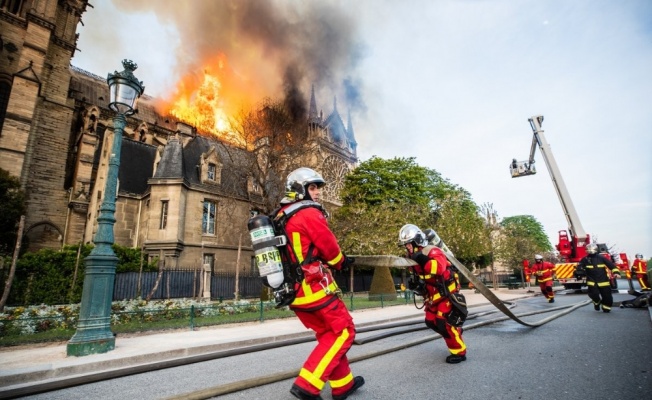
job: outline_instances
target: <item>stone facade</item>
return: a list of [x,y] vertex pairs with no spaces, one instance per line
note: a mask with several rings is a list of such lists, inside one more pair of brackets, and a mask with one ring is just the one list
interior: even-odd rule
[[[103,196],[113,135],[113,113],[108,107],[109,94],[106,79],[70,66],[77,38],[75,29],[89,2],[82,0],[27,0],[2,4],[18,4],[17,9],[0,8],[1,47],[0,56],[0,88],[8,100],[0,124],[0,166],[19,178],[27,195],[26,244],[30,250],[61,247],[66,244],[91,242],[97,227],[96,222]],[[193,268],[207,263],[214,272],[232,272],[238,264],[245,273],[252,272],[252,251],[246,224],[252,214],[264,208],[262,187],[268,183],[249,168],[250,164],[264,159],[272,149],[264,145],[253,148],[233,146],[167,115],[160,115],[154,106],[155,99],[144,95],[139,101],[137,113],[128,117],[123,139],[114,230],[115,243],[125,246],[142,248],[148,256],[164,258],[166,266]],[[318,113],[313,93],[306,123],[306,145],[312,149],[299,162],[322,173],[329,184],[325,189],[326,207],[340,206],[338,196],[344,175],[357,165],[356,144],[350,118],[346,127],[335,105],[327,118]]]

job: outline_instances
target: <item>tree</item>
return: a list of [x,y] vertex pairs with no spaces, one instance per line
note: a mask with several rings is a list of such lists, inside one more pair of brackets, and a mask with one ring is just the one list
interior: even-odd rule
[[24,192],[20,188],[20,183],[18,179],[10,175],[8,171],[0,168],[0,256],[10,255],[13,251],[15,244],[16,244],[18,223],[21,215],[25,214],[26,209]]
[[438,172],[418,165],[413,158],[396,158],[387,160],[377,157],[373,157],[361,164],[347,176],[341,195],[344,205],[334,213],[333,229],[340,238],[341,246],[353,254],[388,254],[403,255],[404,249],[397,247],[397,235],[401,226],[407,223],[412,223],[424,229],[434,228],[451,249],[461,260],[469,262],[489,252],[489,242],[484,232],[484,223],[475,204],[467,191],[443,178]]
[[513,268],[520,268],[523,259],[530,259],[536,253],[543,253],[553,250],[552,246],[540,223],[532,215],[521,215],[504,218],[500,225],[500,231],[496,238],[494,253],[496,259]]

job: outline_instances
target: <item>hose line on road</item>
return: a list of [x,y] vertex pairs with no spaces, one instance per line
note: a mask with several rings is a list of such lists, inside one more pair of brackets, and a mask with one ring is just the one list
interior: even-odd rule
[[[206,399],[249,389],[260,386],[294,378],[299,374],[300,370],[296,369],[263,376],[212,387],[193,392],[167,398],[167,400],[193,400]],[[372,352],[355,356],[349,357],[349,362],[353,363],[380,356],[432,341],[442,337],[438,334],[433,334],[422,338],[395,346]],[[569,313],[580,307],[586,305],[590,302],[587,300],[571,306],[564,306],[555,308],[565,310],[550,316],[536,323],[539,326]],[[513,318],[508,316],[480,322],[464,327],[465,331]],[[514,315],[515,318],[554,311],[551,309],[530,312]]]

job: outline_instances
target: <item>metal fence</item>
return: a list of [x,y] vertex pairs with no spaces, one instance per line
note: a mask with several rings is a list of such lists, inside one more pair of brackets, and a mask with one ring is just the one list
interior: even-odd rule
[[[158,286],[150,299],[197,298],[202,295],[202,273],[198,270],[184,270],[164,270]],[[144,298],[151,292],[156,283],[158,272],[145,272],[141,274],[133,272],[117,273],[115,277],[113,300],[117,301]],[[236,285],[235,273],[212,273],[210,277],[210,286],[211,300],[228,300],[235,299]],[[256,298],[260,297],[263,287],[261,280],[258,276],[239,275],[238,280],[238,290],[240,298]],[[356,273],[353,280],[354,292],[365,292],[369,290],[374,272],[364,272]],[[336,273],[334,277],[339,287],[345,292],[350,292],[350,276]],[[400,277],[395,279],[396,283],[400,283]],[[140,294],[139,291],[139,278],[140,280]]]

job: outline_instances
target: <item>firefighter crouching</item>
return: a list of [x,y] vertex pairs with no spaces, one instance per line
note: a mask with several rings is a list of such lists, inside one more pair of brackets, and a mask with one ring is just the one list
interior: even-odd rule
[[447,297],[446,292],[453,293],[459,292],[459,286],[451,269],[444,253],[437,246],[429,246],[425,235],[416,225],[408,224],[403,226],[399,232],[399,245],[404,246],[407,252],[407,256],[418,263],[411,268],[414,275],[409,283],[410,289],[423,296],[425,301],[425,325],[442,336],[451,354],[445,358],[447,363],[455,364],[466,360],[466,346],[462,338],[462,328],[450,324],[448,319],[452,311],[453,307],[451,300]]
[[532,268],[532,271],[535,275],[541,291],[549,303],[554,303],[553,279],[554,275],[555,267],[552,263],[545,261],[541,255],[537,254],[535,257],[535,263]]
[[620,272],[615,264],[610,260],[599,254],[597,244],[591,243],[586,245],[586,249],[587,255],[581,259],[576,268],[577,270],[584,271],[586,275],[589,296],[593,302],[595,311],[599,311],[601,306],[603,312],[610,313],[613,303],[613,298],[609,276],[607,268],[614,274],[620,276]]
[[365,383],[364,377],[352,375],[346,354],[354,341],[355,331],[353,320],[344,303],[339,296],[340,292],[330,272],[331,267],[337,270],[349,268],[353,261],[342,253],[335,237],[328,226],[325,212],[318,203],[320,199],[321,189],[325,183],[321,175],[309,168],[300,168],[288,174],[286,186],[286,195],[281,201],[281,207],[275,214],[282,215],[284,211],[302,201],[312,200],[304,203],[309,205],[292,214],[285,224],[285,229],[293,265],[299,265],[304,277],[294,284],[296,295],[290,306],[305,327],[314,331],[316,335],[317,344],[304,363],[290,391],[297,398],[305,400],[321,400],[320,392],[328,381],[331,387],[333,400],[344,400]]
[[639,283],[642,291],[651,291],[647,271],[647,263],[644,259],[642,254],[639,253],[635,255],[635,259],[632,266],[632,272]]

